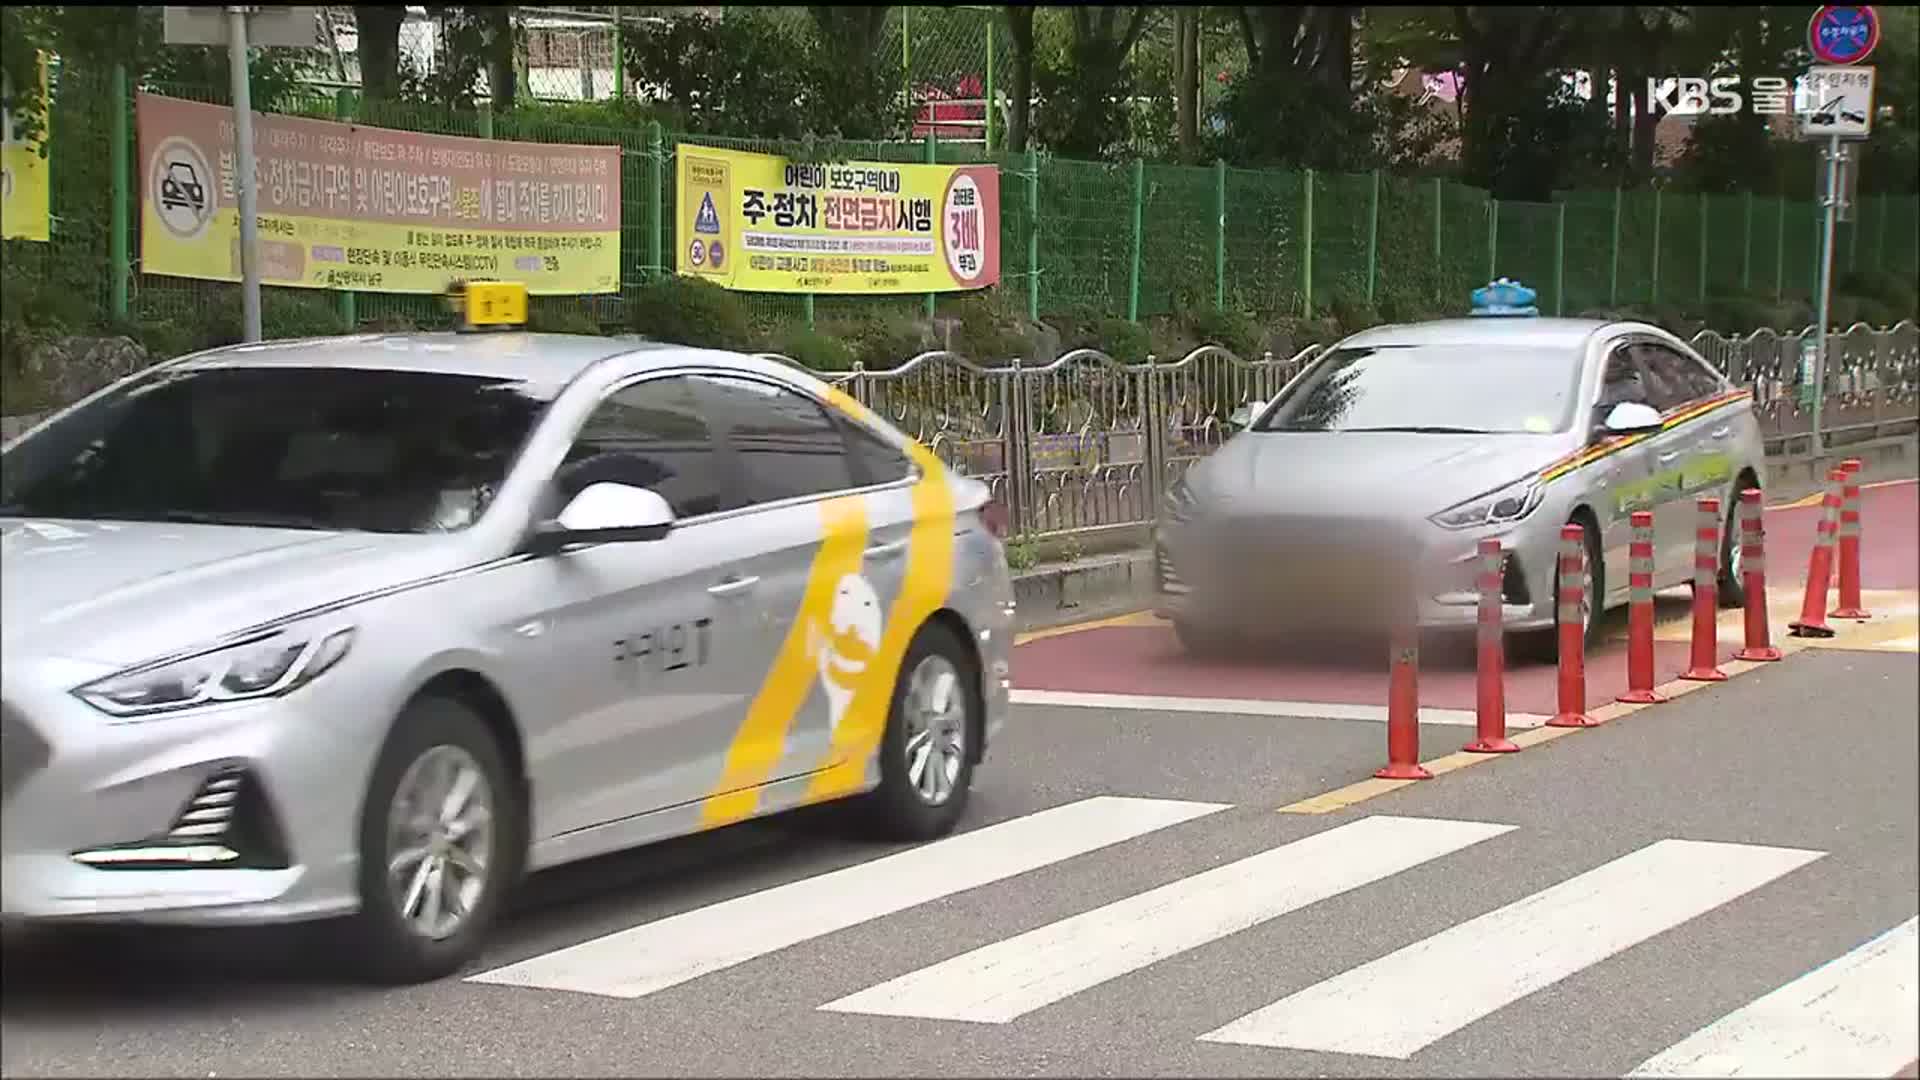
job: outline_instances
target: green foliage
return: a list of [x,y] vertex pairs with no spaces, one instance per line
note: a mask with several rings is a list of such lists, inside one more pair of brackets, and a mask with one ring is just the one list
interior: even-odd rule
[[1219,345],[1244,360],[1258,360],[1266,333],[1253,316],[1235,306],[1217,310],[1208,306],[1188,308],[1176,314],[1182,327],[1197,343]]
[[[797,139],[815,133],[867,140],[900,131],[905,117],[896,101],[898,85],[868,53],[850,66],[846,51],[860,45],[839,37],[825,43],[811,22],[798,19],[799,10],[737,7],[716,18],[699,12],[628,25],[622,39],[629,71],[690,132],[758,139]],[[884,17],[886,9],[853,8],[844,13],[815,15],[836,25],[864,26],[872,10]]]
[[990,366],[1005,366],[1017,357],[1025,358],[1030,355],[1028,327],[1024,315],[1015,311],[1009,295],[998,289],[960,295],[947,302],[945,313],[959,320],[952,336],[952,349],[979,364]]
[[772,351],[783,355],[816,372],[838,372],[851,369],[855,358],[854,350],[840,337],[818,330],[810,330],[799,324],[786,328],[776,340]]
[[591,306],[592,298],[531,297],[529,303],[527,329],[536,332],[600,336],[604,331]]
[[629,325],[634,331],[655,340],[693,346],[743,350],[751,347],[755,334],[745,305],[738,295],[712,283],[688,276],[668,275],[627,294],[626,308]]
[[1344,335],[1366,328],[1381,324],[1383,320],[1375,305],[1361,293],[1342,291],[1334,295],[1329,305],[1329,313]]
[[[310,290],[269,288],[261,289],[262,337],[269,340],[341,335],[352,329],[341,316],[335,299],[326,293]],[[240,288],[230,286],[219,289],[211,299],[203,299],[196,309],[196,317],[190,328],[194,331],[193,349],[201,349],[240,343],[244,340],[243,302]]]
[[876,370],[890,369],[930,348],[923,323],[916,319],[881,309],[868,313],[865,317],[845,319],[842,323],[841,335],[857,361],[867,369]]
[[1862,270],[1840,274],[1835,286],[1838,291],[1875,301],[1884,306],[1893,319],[1920,319],[1920,292],[1912,275],[1904,275],[1888,271]]

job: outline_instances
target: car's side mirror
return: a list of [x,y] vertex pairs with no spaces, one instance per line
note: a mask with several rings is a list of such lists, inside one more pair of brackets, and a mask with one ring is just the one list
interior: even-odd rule
[[1227,422],[1230,426],[1237,428],[1246,428],[1265,410],[1267,402],[1263,400],[1257,400],[1239,406],[1230,413]]
[[1623,402],[1614,406],[1607,414],[1602,424],[1600,433],[1613,436],[1635,435],[1656,432],[1663,428],[1664,420],[1658,411],[1646,404],[1635,402]]
[[618,483],[601,482],[588,485],[570,500],[555,519],[542,522],[535,527],[527,545],[534,554],[548,554],[572,545],[657,540],[667,535],[675,524],[675,515],[669,503],[653,490]]

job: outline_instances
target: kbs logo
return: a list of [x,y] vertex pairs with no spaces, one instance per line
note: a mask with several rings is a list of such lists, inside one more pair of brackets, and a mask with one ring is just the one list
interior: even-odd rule
[[[1736,75],[1711,78],[1683,77],[1651,78],[1647,79],[1646,98],[1650,112],[1687,116],[1736,114],[1747,105],[1748,97],[1741,94],[1742,79]],[[1754,113],[1765,115],[1783,115],[1791,111],[1796,95],[1794,84],[1784,77],[1755,77],[1748,84]]]
[[1650,112],[1661,112],[1679,115],[1726,115],[1738,113],[1745,102],[1738,88],[1741,82],[1738,77],[1702,78],[1669,78],[1661,79],[1648,78],[1646,96]]

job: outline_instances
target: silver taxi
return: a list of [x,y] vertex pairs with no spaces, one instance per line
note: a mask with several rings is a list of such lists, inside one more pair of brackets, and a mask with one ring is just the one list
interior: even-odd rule
[[973,770],[1007,718],[1012,589],[989,492],[830,386],[778,362],[729,353],[602,338],[506,332],[351,336],[226,347],[154,366],[56,415],[4,448],[1,505],[4,915],[10,920],[231,924],[341,917],[368,976],[404,982],[445,975],[473,957],[507,890],[523,873],[822,801],[848,799],[881,834],[919,840],[951,831],[966,805]]
[[1764,446],[1748,392],[1732,385],[1679,338],[1657,327],[1633,322],[1546,318],[1526,312],[1373,328],[1340,341],[1267,402],[1258,402],[1240,417],[1248,425],[1174,484],[1156,530],[1159,606],[1191,652],[1209,653],[1289,623],[1315,630],[1385,612],[1385,601],[1368,606],[1387,585],[1410,594],[1414,617],[1423,629],[1471,628],[1476,620],[1475,550],[1482,537],[1501,537],[1509,553],[1503,591],[1503,624],[1536,653],[1553,655],[1559,532],[1568,522],[1583,525],[1588,569],[1583,615],[1590,636],[1600,611],[1627,600],[1631,510],[1655,512],[1657,589],[1691,580],[1698,496],[1722,498],[1720,597],[1730,607],[1743,603],[1736,542],[1738,491],[1762,485]]

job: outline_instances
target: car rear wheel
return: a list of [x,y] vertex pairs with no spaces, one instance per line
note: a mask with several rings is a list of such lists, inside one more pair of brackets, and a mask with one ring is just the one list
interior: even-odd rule
[[359,842],[360,912],[348,922],[352,968],[365,979],[384,983],[413,983],[439,978],[458,970],[476,955],[524,859],[524,828],[518,795],[493,734],[474,711],[457,701],[431,696],[414,701],[401,713],[374,769],[363,809]]
[[1184,651],[1192,658],[1207,660],[1229,658],[1238,652],[1240,644],[1233,633],[1186,619],[1174,619],[1173,624],[1175,633]]
[[944,836],[955,828],[968,802],[977,742],[983,730],[983,706],[977,666],[963,639],[949,626],[935,622],[923,626],[909,646],[896,683],[887,726],[880,748],[881,785],[865,798],[865,821],[870,831],[888,840],[922,841]]
[[1729,501],[1727,516],[1722,528],[1719,577],[1716,590],[1719,606],[1723,608],[1744,608],[1746,601],[1743,568],[1743,552],[1738,531],[1740,526],[1738,492]]

